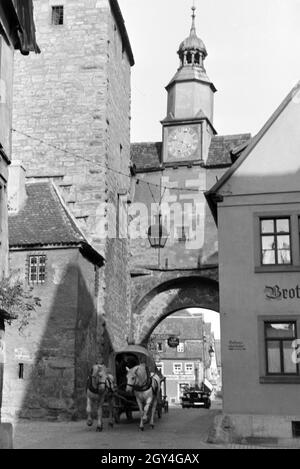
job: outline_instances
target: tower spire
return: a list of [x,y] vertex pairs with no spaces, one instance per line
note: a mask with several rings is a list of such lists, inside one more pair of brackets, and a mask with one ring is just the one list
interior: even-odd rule
[[196,35],[195,18],[196,17],[195,12],[196,10],[195,3],[193,0],[193,6],[191,7],[192,11],[192,24],[191,28],[190,35]]
[[196,30],[195,19],[196,17],[195,12],[196,10],[195,1],[193,1],[193,6],[191,7],[192,13],[192,23],[189,37],[186,38],[180,45],[179,49],[178,54],[180,58],[180,67],[190,66],[202,68],[205,71],[203,63],[207,55],[207,51],[203,42],[197,35]]

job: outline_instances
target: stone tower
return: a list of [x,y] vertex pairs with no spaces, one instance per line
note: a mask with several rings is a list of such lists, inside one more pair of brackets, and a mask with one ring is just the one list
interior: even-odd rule
[[103,320],[99,321],[99,343],[102,347],[102,353],[107,356],[110,346],[102,338],[107,331],[114,348],[125,346],[130,324],[130,303],[128,265],[128,243],[126,233],[120,239],[116,225],[121,200],[128,194],[130,186],[130,112],[131,98],[130,75],[134,60],[123,18],[117,0],[34,0],[37,38],[41,51],[39,56],[27,59],[17,58],[15,66],[15,93],[13,121],[13,159],[21,161],[26,168],[28,180],[39,181],[49,179],[55,183],[88,240],[105,258],[105,266],[99,280],[98,311]]

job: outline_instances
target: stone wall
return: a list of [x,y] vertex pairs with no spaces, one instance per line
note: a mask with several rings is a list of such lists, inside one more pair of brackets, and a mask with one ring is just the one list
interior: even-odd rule
[[[86,0],[82,2],[75,0],[64,0],[65,24],[61,26],[50,25],[52,0],[40,0],[34,2],[38,43],[42,51],[40,55],[27,58],[17,57],[15,70],[14,128],[18,131],[13,133],[13,158],[23,161],[29,179],[51,178],[55,181],[68,207],[72,212],[90,242],[99,250],[106,260],[105,269],[101,274],[98,301],[98,314],[106,320],[107,334],[116,349],[123,346],[129,333],[130,303],[129,275],[127,267],[128,253],[127,240],[116,240],[116,215],[118,203],[118,193],[126,193],[129,187],[130,133],[130,62],[123,43],[118,24],[113,15],[108,0]],[[111,231],[109,240],[104,234],[108,223]]]
[[[18,330],[18,321],[6,327],[6,358],[4,372],[3,417],[10,420],[19,416],[31,418],[76,418],[85,414],[85,386],[89,369],[98,358],[96,326],[97,322],[95,290],[95,272],[94,265],[84,259],[77,249],[55,249],[35,252],[30,254],[46,254],[46,283],[34,287],[33,294],[41,299],[42,306],[32,313],[29,324],[21,334]],[[21,278],[28,286],[27,269],[27,256],[31,253],[24,251],[13,251],[10,257],[11,270],[15,276]],[[23,364],[23,379],[20,375],[20,364]]]
[[151,334],[162,320],[171,314],[179,310],[190,308],[203,308],[219,312],[219,297],[218,284],[216,280],[217,276],[217,268],[204,271],[176,272],[155,272],[150,276],[136,277],[134,280],[135,289],[133,295],[133,338],[136,343],[147,343]]

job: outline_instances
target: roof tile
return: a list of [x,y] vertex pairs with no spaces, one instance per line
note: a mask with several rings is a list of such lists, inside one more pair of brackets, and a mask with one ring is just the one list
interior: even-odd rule
[[[206,164],[207,167],[226,166],[230,166],[232,162],[230,151],[245,144],[251,139],[251,133],[243,134],[221,136],[214,136],[211,141],[208,158]],[[149,170],[158,170],[161,168],[162,152],[162,142],[143,142],[141,143],[133,143],[131,146],[131,159],[133,163],[138,171]]]
[[48,182],[46,183],[36,183],[26,184],[27,199],[23,208],[16,214],[9,214],[9,243],[11,247],[15,247],[39,245],[63,245],[78,244],[84,241],[83,236],[63,206],[52,184]]

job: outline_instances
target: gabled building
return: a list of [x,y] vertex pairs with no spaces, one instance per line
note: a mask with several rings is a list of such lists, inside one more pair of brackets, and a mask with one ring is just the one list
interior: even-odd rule
[[13,165],[11,173],[9,225],[10,265],[11,274],[21,279],[34,296],[40,298],[42,304],[31,317],[29,323],[20,335],[16,322],[6,328],[6,345],[7,357],[4,378],[3,403],[3,416],[10,419],[21,416],[28,418],[75,418],[85,413],[85,390],[87,374],[92,365],[99,359],[100,339],[98,335],[101,329],[107,339],[102,316],[97,314],[97,300],[103,268],[104,259],[88,242],[61,198],[57,189],[51,181],[41,182],[25,183],[25,174],[21,165]]
[[[216,390],[220,386],[219,378],[211,375],[211,366],[212,362],[211,355],[211,351],[215,349],[215,341],[213,332],[211,330],[211,324],[204,322],[203,315],[195,314],[189,311],[178,311],[161,322],[151,337],[150,344],[156,359],[156,364],[166,378],[167,392],[170,404],[180,404],[180,399],[185,388],[198,386],[200,389],[205,380],[209,380]],[[178,339],[178,345],[173,347],[169,345],[169,338]]]
[[[300,360],[299,349],[300,327],[300,287],[299,283],[300,261],[300,237],[299,233],[300,219],[300,83],[298,83],[232,166],[206,195],[218,226],[219,240],[219,265],[224,412],[227,428],[231,430],[230,438],[270,437],[276,440],[300,436]],[[222,432],[222,421],[219,421],[219,438]]]

